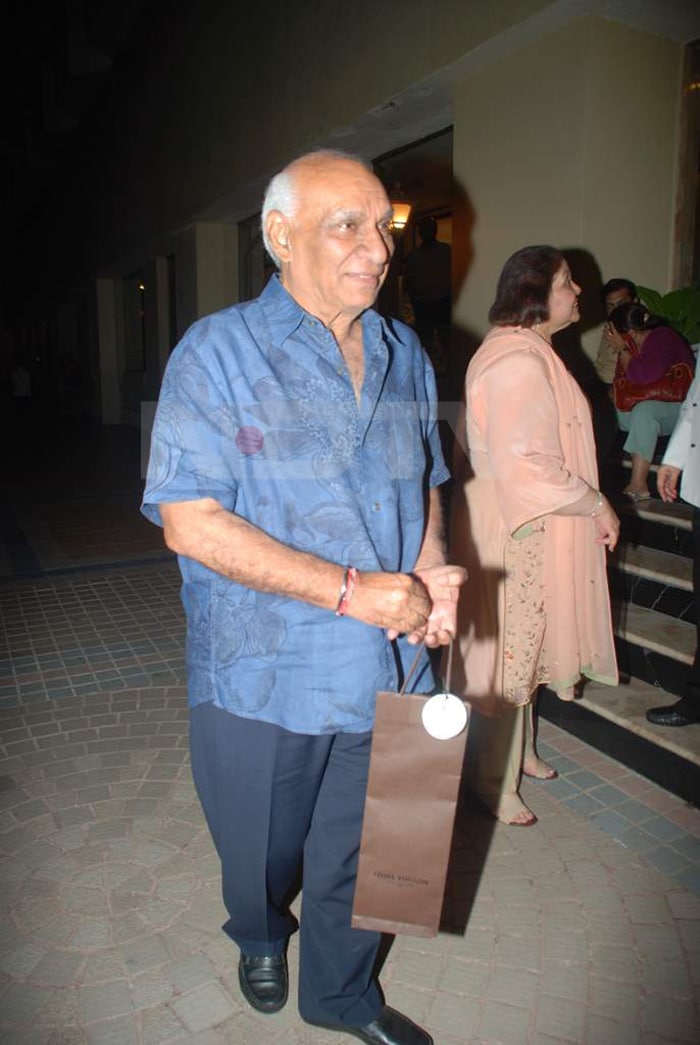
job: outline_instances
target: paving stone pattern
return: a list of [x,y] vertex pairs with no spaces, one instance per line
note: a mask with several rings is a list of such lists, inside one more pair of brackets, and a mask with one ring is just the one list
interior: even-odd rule
[[[296,1011],[297,942],[290,943],[291,1001],[279,1015],[262,1017],[245,1005],[236,982],[237,951],[224,935],[218,864],[192,784],[188,762],[182,614],[177,566],[163,548],[162,535],[139,516],[143,450],[139,433],[129,428],[81,426],[74,430],[51,426],[37,454],[8,457],[0,517],[0,1042],[21,1045],[147,1045],[168,1042],[249,1045],[308,1045],[357,1040],[305,1026]],[[522,791],[540,820],[529,830],[499,826],[464,801],[458,815],[442,932],[433,940],[398,937],[388,952],[381,976],[388,1001],[430,1028],[437,1045],[669,1045],[700,1042],[700,812],[551,724],[541,722],[540,753],[559,769],[560,779],[546,784],[527,782]]]
[[179,596],[180,576],[174,559],[150,566],[135,565],[113,570],[91,570],[0,585],[0,707],[105,691],[182,682],[184,674],[184,618]]
[[[220,898],[218,864],[191,781],[187,747],[187,715],[183,687],[150,687],[51,700],[0,710],[0,896],[0,1041],[35,1044],[176,1042],[299,1045],[356,1039],[307,1027],[299,1020],[295,1003],[297,941],[290,948],[292,990],[287,1008],[276,1016],[260,1016],[246,1006],[236,985],[236,950],[219,929],[225,915]],[[436,939],[396,938],[381,974],[388,1001],[428,1027],[439,1045],[555,1045],[660,1045],[700,1040],[700,898],[634,850],[580,816],[547,785],[527,783],[525,795],[541,819],[527,831],[495,824],[464,803],[459,813],[442,930]],[[550,725],[544,743],[552,752],[574,740]]]

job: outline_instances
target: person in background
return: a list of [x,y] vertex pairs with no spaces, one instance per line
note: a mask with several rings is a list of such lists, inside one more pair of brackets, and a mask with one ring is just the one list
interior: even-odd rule
[[437,239],[438,224],[432,217],[425,217],[419,221],[417,228],[421,241],[420,245],[407,256],[404,265],[404,284],[411,303],[414,315],[414,328],[421,342],[433,361],[438,373],[445,372],[445,357],[451,322],[451,249],[449,245]]
[[614,278],[607,281],[602,288],[601,293],[606,320],[604,325],[598,350],[595,361],[595,367],[600,379],[610,393],[614,377],[618,355],[617,347],[613,342],[614,330],[609,321],[610,314],[619,305],[639,301],[636,285],[631,281],[625,278]]
[[653,315],[641,303],[628,303],[617,306],[611,313],[612,340],[618,355],[616,382],[619,375],[638,386],[648,388],[648,397],[638,402],[629,410],[617,409],[618,426],[628,434],[622,449],[631,455],[632,467],[630,480],[622,492],[634,502],[649,499],[648,476],[659,436],[669,436],[678,418],[683,395],[676,401],[667,401],[661,388],[671,367],[679,362],[687,364],[689,378],[682,393],[687,392],[695,362],[693,352],[684,338],[661,318]]
[[683,726],[700,723],[700,377],[697,373],[679,413],[679,418],[671,436],[657,475],[657,488],[662,501],[673,502],[679,497],[679,480],[681,498],[693,506],[693,588],[696,622],[696,645],[694,659],[685,686],[685,694],[672,705],[649,708],[646,713],[647,720],[653,724],[663,726]]
[[[375,1045],[431,1045],[430,1034],[384,1003],[374,970],[381,934],[350,927],[377,690],[397,690],[420,642],[431,648],[449,643],[455,632],[456,599],[464,570],[445,564],[438,486],[449,478],[439,444],[434,372],[413,331],[400,323],[387,323],[372,309],[392,255],[391,206],[382,184],[365,164],[345,154],[323,150],[300,157],[271,180],[261,212],[265,245],[278,268],[258,298],[196,322],[170,357],[156,413],[144,505],[148,518],[163,525],[166,544],[179,554],[186,614],[191,754],[194,781],[221,860],[223,898],[229,917],[223,929],[239,948],[238,978],[243,997],[262,1014],[280,1011],[288,996],[287,942],[298,926],[288,906],[303,862],[298,1003],[303,1020]],[[429,692],[435,682],[429,649],[424,649],[416,685]]]
[[578,287],[562,254],[552,246],[540,245],[519,249],[504,265],[489,318],[494,325],[468,365],[465,389],[465,431],[458,431],[457,445],[466,437],[466,457],[456,462],[450,533],[452,558],[468,569],[458,608],[458,655],[453,657],[453,688],[471,702],[475,711],[467,756],[467,777],[471,787],[496,818],[509,825],[531,826],[537,819],[518,794],[521,774],[546,780],[558,775],[536,753],[533,708],[539,685],[546,683],[561,699],[570,700],[582,675],[614,686],[618,680],[606,574],[605,549],[614,550],[619,536],[619,519],[599,489],[590,406],[583,392],[552,347],[552,337],[579,319]]
[[601,291],[601,297],[606,318],[594,364],[596,380],[588,383],[588,387],[584,386],[591,402],[592,416],[597,452],[598,469],[603,488],[613,487],[617,478],[617,470],[613,452],[619,435],[616,413],[612,398],[612,386],[617,360],[617,354],[611,340],[610,326],[607,317],[618,304],[637,300],[637,291],[634,283],[624,278],[615,278],[606,282]]

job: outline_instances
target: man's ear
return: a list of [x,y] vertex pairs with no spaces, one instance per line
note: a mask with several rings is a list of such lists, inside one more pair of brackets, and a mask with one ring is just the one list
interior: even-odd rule
[[291,252],[289,240],[290,224],[286,216],[281,211],[275,210],[271,210],[267,216],[266,221],[266,233],[272,247],[277,257],[281,262],[285,262],[289,261]]

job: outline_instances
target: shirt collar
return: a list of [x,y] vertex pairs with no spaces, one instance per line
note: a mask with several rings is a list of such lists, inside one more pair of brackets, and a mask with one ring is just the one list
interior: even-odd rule
[[308,315],[282,285],[278,273],[274,273],[270,278],[259,297],[260,304],[270,324],[278,333],[280,343],[294,332]]
[[[319,324],[321,322],[303,309],[289,293],[282,284],[278,273],[273,273],[259,297],[260,304],[270,324],[278,333],[280,343],[289,336],[307,319]],[[362,315],[363,329],[377,337],[382,329],[380,318],[373,308],[368,308]]]

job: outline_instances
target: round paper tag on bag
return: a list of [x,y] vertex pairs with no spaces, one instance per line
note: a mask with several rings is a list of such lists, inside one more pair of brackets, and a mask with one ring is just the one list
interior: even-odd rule
[[435,739],[444,740],[451,739],[460,734],[467,724],[468,718],[468,710],[466,704],[454,694],[443,692],[431,696],[424,705],[422,711],[422,722],[427,733]]

